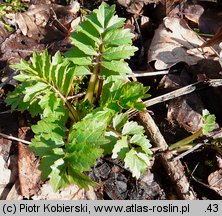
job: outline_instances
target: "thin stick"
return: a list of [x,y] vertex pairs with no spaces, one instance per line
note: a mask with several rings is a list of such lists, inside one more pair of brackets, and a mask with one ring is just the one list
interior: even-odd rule
[[132,76],[137,77],[147,77],[154,76],[165,75],[169,73],[169,72],[168,70],[165,70],[161,71],[151,72],[137,71],[133,71],[133,74],[126,75],[127,78],[134,77]]
[[1,133],[0,132],[0,136],[1,136],[7,139],[16,141],[21,142],[28,145],[32,143],[31,142],[24,140],[11,136]]
[[150,137],[153,143],[153,146],[159,148],[164,151],[160,154],[160,159],[163,165],[167,172],[169,177],[172,182],[172,184],[175,188],[180,199],[189,200],[195,200],[196,196],[189,184],[189,182],[185,175],[184,168],[182,164],[179,160],[177,161],[172,162],[171,159],[173,156],[171,152],[167,151],[168,147],[167,143],[164,138],[155,122],[148,112],[147,111],[142,113],[140,112],[137,116],[138,119],[144,127],[146,133],[148,137]]
[[170,161],[173,161],[171,162],[176,161],[180,159],[194,151],[203,145],[205,145],[205,143],[198,143],[200,144],[196,144],[195,146],[188,150],[175,157]]
[[[169,100],[174,99],[181,96],[186,95],[195,91],[196,90],[198,90],[207,86],[214,87],[222,86],[222,79],[211,79],[213,80],[205,81],[200,81],[186,86],[170,92],[154,98],[148,100],[144,102],[145,106],[148,107],[149,107],[156,104],[164,102]],[[127,112],[130,117],[132,117],[138,113],[139,112],[133,109],[129,109]]]
[[19,70],[15,70],[14,72],[10,74],[6,80],[0,84],[0,89],[1,89],[11,80],[12,80],[13,77],[19,73]]

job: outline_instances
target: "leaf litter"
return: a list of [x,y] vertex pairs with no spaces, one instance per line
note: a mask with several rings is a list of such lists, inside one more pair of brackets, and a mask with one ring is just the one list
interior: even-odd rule
[[[171,73],[163,78],[157,88],[153,87],[156,92],[151,96],[156,96],[161,89],[161,92],[167,91],[185,86],[195,81],[199,78],[198,74],[203,74],[207,73],[205,77],[212,79],[221,77],[220,73],[221,69],[217,64],[216,76],[210,74],[210,66],[207,72],[199,70],[198,65],[209,61],[218,62],[218,56],[215,54],[218,49],[218,43],[213,49],[209,48],[199,48],[204,42],[200,35],[193,31],[189,25],[193,21],[193,17],[191,18],[185,13],[186,18],[171,16],[169,14],[179,1],[174,1],[174,4],[167,5],[165,1],[117,1],[119,5],[125,7],[127,12],[132,16],[137,15],[150,19],[155,26],[155,18],[149,16],[149,7],[159,6],[153,10],[157,12],[162,4],[165,8],[165,16],[159,26],[157,20],[155,33],[152,38],[147,38],[140,34],[139,37],[143,37],[143,41],[152,39],[151,45],[147,48],[148,62],[146,66],[148,69],[153,67],[153,70],[161,70],[178,68],[178,62],[187,65],[178,74]],[[1,30],[1,40],[2,40],[0,64],[4,70],[6,63],[18,62],[19,58],[25,58],[30,56],[34,50],[41,52],[47,47],[55,49],[54,43],[63,41],[61,49],[65,49],[70,44],[66,37],[70,27],[70,23],[77,17],[68,18],[68,24],[62,20],[64,14],[61,16],[47,4],[43,1],[43,5],[32,5],[25,13],[17,13],[7,17],[17,28],[14,33],[10,33],[3,28]],[[126,178],[125,170],[115,165],[110,167],[104,160],[98,167],[93,170],[95,177],[103,186],[96,194],[102,199],[107,196],[112,199],[153,199],[158,196],[161,199],[166,199],[159,185],[152,178],[153,173],[149,173],[139,180],[136,185],[140,188],[136,189],[133,180]],[[200,128],[201,110],[206,107],[206,102],[201,99],[198,93],[194,93],[189,96],[184,96],[173,100],[167,103],[168,108],[164,108],[167,114],[165,118],[169,122],[166,124],[173,124],[182,128],[186,131],[194,133]],[[200,13],[195,24],[203,33],[216,33],[221,25],[220,22],[220,9],[218,6],[217,22],[214,22],[215,12],[210,6],[200,5],[198,7]],[[53,197],[51,189],[45,189],[49,186],[42,186],[38,185],[39,188],[31,193],[23,192],[22,195],[27,198],[40,199],[74,199],[68,196],[62,194],[66,192],[59,192],[59,194]],[[148,193],[152,184],[157,188],[154,194],[139,196],[136,192],[143,190]],[[33,166],[33,158],[26,153],[19,153],[20,155],[26,155],[28,162],[23,165],[25,170],[29,165]],[[215,185],[212,172],[208,179],[211,187],[220,187]],[[209,96],[216,91],[220,93],[221,89],[219,88],[206,92]],[[31,189],[26,183],[20,183],[24,190]],[[80,195],[75,199],[86,199],[88,195]],[[5,172],[5,177],[9,176],[9,171],[6,167]],[[74,190],[70,189],[68,193],[75,194]],[[157,114],[154,106],[154,120]],[[162,132],[169,129],[166,125]],[[131,192],[128,194],[128,187],[131,187]],[[58,6],[56,3],[55,7],[62,8],[65,6]],[[219,181],[221,176],[215,174]],[[149,183],[144,185],[143,181],[148,181]],[[156,121],[164,122],[162,118]],[[43,194],[47,191],[49,191],[47,195]],[[95,195],[89,196],[95,199]],[[53,21],[57,23],[54,27]],[[175,137],[176,132],[172,131]],[[144,24],[143,19],[140,24]],[[213,103],[217,103],[214,98]],[[103,173],[105,169],[108,173]],[[36,184],[40,184],[37,179]],[[179,135],[177,139],[181,139]],[[1,164],[5,164],[3,160]],[[151,81],[147,80],[148,84]],[[151,82],[158,82],[154,80]],[[50,25],[53,25],[52,29]],[[1,121],[3,121],[0,115]]]

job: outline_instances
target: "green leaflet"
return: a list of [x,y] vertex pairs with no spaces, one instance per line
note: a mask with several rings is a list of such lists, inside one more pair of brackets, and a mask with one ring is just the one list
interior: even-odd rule
[[139,101],[140,98],[144,98],[146,95],[147,97],[146,92],[148,88],[145,88],[141,83],[135,82],[126,82],[123,80],[119,80],[115,82],[109,82],[104,84],[103,89],[100,100],[100,106],[105,107],[107,107],[116,111],[116,112],[120,112],[122,109],[126,109],[133,108],[143,111],[145,107],[143,103]]
[[115,47],[111,47],[106,50],[103,54],[102,56],[107,60],[115,60],[124,59],[128,59],[135,54],[133,53],[138,50],[137,48],[129,45],[120,45],[122,46]]
[[[102,61],[101,64],[103,67],[111,71],[116,72],[116,74],[123,75],[129,74],[133,72],[132,71],[128,65],[129,64],[123,61],[116,61],[112,60],[114,61]],[[102,75],[106,74],[105,73],[102,69],[101,74]]]
[[92,55],[90,56],[98,55],[96,51],[94,50],[95,44],[92,40],[92,39],[87,36],[81,31],[82,32],[78,32],[74,34],[73,32],[71,36],[71,37],[73,45],[74,45],[83,52],[87,55]]
[[128,115],[125,113],[121,113],[119,114],[114,116],[113,121],[113,126],[115,130],[120,130],[125,124],[128,120]]
[[[118,134],[122,134],[117,136],[113,133],[109,133],[110,142],[113,146],[112,154],[112,158],[119,158],[125,162],[125,168],[128,168],[137,179],[146,171],[147,167],[150,163],[150,158],[152,154],[151,147],[150,143],[146,136],[144,136],[144,130],[142,126],[139,126],[137,122],[132,121],[128,121],[124,114],[117,114],[113,119],[113,126],[114,128],[118,125]],[[119,131],[122,130],[121,133]]]
[[[64,60],[58,51],[51,59],[46,50],[41,54],[36,53],[38,52],[34,52],[31,59],[31,63],[26,62],[23,60],[19,63],[12,65],[12,67],[20,70],[20,74],[14,78],[18,80],[23,82],[18,85],[13,93],[9,93],[6,100],[7,104],[12,105],[13,109],[17,107],[22,111],[28,109],[33,116],[39,114],[43,110],[43,115],[45,118],[48,111],[44,110],[54,106],[52,103],[58,103],[59,98],[57,96],[52,99],[52,93],[56,94],[60,94],[66,97],[74,86],[74,81],[76,74],[79,75],[82,73],[87,75],[88,71],[84,68],[75,67],[71,64],[66,60]],[[43,106],[44,102],[48,99],[49,95],[51,95],[51,102],[49,106]],[[63,101],[64,106],[65,101]],[[19,91],[19,98],[18,96]]]
[[107,28],[111,18],[114,16],[115,12],[115,5],[109,6],[108,4],[105,3],[101,4],[99,8],[93,11],[96,13],[97,17],[98,20],[100,24],[104,29]]
[[[149,149],[152,147],[149,140],[148,141],[147,137],[140,133],[141,134],[136,134],[130,139],[130,143],[136,144],[136,145],[140,146],[143,151],[148,155],[152,155],[152,151]],[[141,133],[143,131],[142,129]]]
[[110,46],[111,45],[117,45],[117,46],[121,45],[130,44],[130,45],[132,44],[132,40],[134,36],[130,31],[130,29],[116,29],[112,31],[110,31],[106,34],[104,38],[105,44],[106,46],[106,44]]
[[104,144],[108,142],[105,137],[105,131],[107,127],[110,123],[112,116],[112,111],[110,110],[105,110],[97,109],[90,113],[83,118],[82,121],[79,122],[74,125],[73,126],[72,131],[70,134],[69,139],[70,143],[77,142],[85,142],[90,144],[99,146]]
[[149,167],[150,161],[149,163],[149,158],[146,154],[138,152],[133,149],[131,149],[127,154],[126,152],[126,156],[124,160],[125,164],[125,167],[130,169],[131,173],[132,171],[132,176],[137,178],[138,179],[141,175],[142,174],[146,172],[148,165]]
[[71,48],[70,50],[65,53],[65,56],[71,61],[75,64],[78,65],[90,65],[92,64],[92,60],[90,56],[86,54],[82,51],[76,47],[75,48]]
[[[120,140],[117,141],[112,151],[113,155],[112,153],[112,158],[118,158],[118,153],[122,152],[121,151],[121,150],[125,150],[125,152],[128,152],[129,150],[127,138],[127,136],[123,136]],[[119,157],[121,158],[120,155]]]
[[31,85],[27,87],[26,86],[25,93],[23,100],[24,102],[28,102],[29,101],[33,98],[41,94],[41,93],[46,91],[48,87],[48,85],[42,82],[36,82],[36,83]]
[[215,123],[216,118],[215,115],[210,114],[208,110],[203,110],[202,114],[203,118],[202,133],[205,135],[207,135],[216,128],[216,121]]
[[144,129],[143,126],[138,125],[138,123],[136,122],[127,122],[124,126],[122,130],[122,134],[125,135],[131,135],[144,133]]

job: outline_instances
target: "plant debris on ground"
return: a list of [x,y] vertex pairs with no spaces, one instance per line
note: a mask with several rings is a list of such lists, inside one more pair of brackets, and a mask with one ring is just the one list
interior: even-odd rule
[[27,199],[38,200],[65,199],[69,200],[90,199],[108,199],[119,200],[146,199],[150,200],[163,199],[221,199],[222,139],[221,93],[222,79],[222,41],[221,37],[222,27],[222,1],[202,1],[182,0],[176,1],[154,0],[104,0],[91,1],[41,0],[32,1],[26,0],[0,0],[0,167],[1,171],[0,182],[0,199],[15,200]]

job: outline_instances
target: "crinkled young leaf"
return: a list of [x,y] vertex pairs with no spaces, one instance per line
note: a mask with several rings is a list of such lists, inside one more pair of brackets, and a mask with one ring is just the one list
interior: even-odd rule
[[50,184],[52,185],[54,191],[56,191],[60,188],[64,188],[69,185],[69,181],[67,173],[67,167],[63,159],[61,158],[54,162],[54,163],[51,167],[51,173],[49,175],[50,180]]
[[139,123],[132,121],[127,122],[123,127],[122,132],[123,135],[129,135],[142,134],[144,133],[144,129],[143,126],[139,125],[137,124]]
[[150,149],[152,145],[151,146],[149,139],[148,141],[147,137],[142,134],[135,134],[137,135],[132,135],[134,136],[130,139],[130,143],[133,144],[135,144],[141,147],[144,152],[148,155],[152,155],[152,151]]
[[113,154],[112,153],[112,158],[118,158],[118,153],[122,152],[120,151],[122,150],[129,151],[127,136],[123,136],[120,140],[118,140],[114,147],[112,152]]
[[72,131],[71,131],[69,139],[70,143],[72,143],[75,141],[80,143],[83,142],[98,146],[102,145],[108,142],[105,137],[105,131],[110,122],[112,117],[112,113],[111,110],[106,110],[96,109],[95,111],[87,115],[79,122],[73,125]]
[[126,156],[124,160],[125,164],[125,168],[130,168],[128,169],[132,172],[132,176],[137,178],[138,180],[140,176],[145,173],[147,168],[150,164],[149,157],[145,154],[139,152],[139,154],[136,150],[132,149],[127,153],[126,152]]
[[[72,164],[75,169],[81,172],[86,171],[90,171],[92,166],[96,163],[96,160],[102,156],[103,150],[103,149],[95,147],[95,146],[90,143],[84,142],[77,142],[79,143],[73,142],[75,143],[71,143],[66,147],[68,152],[66,155],[65,160]],[[87,161],[86,158],[86,154],[87,156]],[[89,153],[90,151],[90,155]]]
[[[41,119],[37,124],[32,126],[32,131],[36,134],[33,140],[33,143],[36,143],[36,141],[44,141],[49,142],[45,144],[51,143],[51,140],[53,140],[53,143],[58,144],[59,146],[64,144],[64,142],[63,140],[65,136],[65,128],[59,126],[57,122],[51,122],[47,120],[49,119]],[[33,146],[31,143],[30,147],[32,147],[32,151],[35,151],[34,147],[38,149],[38,146],[36,145]],[[42,152],[43,154],[44,156],[44,152]]]
[[203,119],[202,132],[204,135],[208,135],[211,132],[216,128],[216,119],[215,115],[210,114],[208,110],[203,110]]

